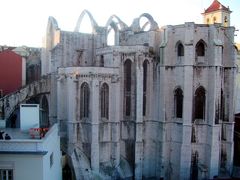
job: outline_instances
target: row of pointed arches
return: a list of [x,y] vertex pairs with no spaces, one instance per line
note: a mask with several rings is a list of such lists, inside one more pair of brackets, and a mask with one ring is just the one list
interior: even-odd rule
[[[107,30],[107,45],[118,45],[119,43],[119,32],[128,28],[128,27],[118,16],[114,15],[110,16],[104,28]],[[80,15],[77,22],[75,29],[75,32],[92,33],[96,33],[94,32],[98,31],[99,27],[97,23],[90,12],[88,10],[84,10]],[[147,13],[142,14],[138,17],[140,18],[136,18],[131,26],[132,30],[138,32],[153,30],[158,28],[157,24],[151,15]],[[84,26],[81,25],[84,24]]]
[[[204,119],[205,111],[205,110],[206,92],[204,88],[204,87],[201,86],[197,88],[194,95],[194,115],[194,119]],[[174,114],[176,118],[182,118],[183,116],[183,102],[184,98],[182,89],[179,87],[175,89],[174,94]]]
[[[197,57],[200,56],[205,56],[206,52],[206,48],[207,46],[205,42],[206,41],[200,40],[199,40],[196,45],[195,48],[195,53]],[[183,43],[180,41],[179,40],[176,44],[176,49],[178,58],[179,57],[181,57],[185,55],[185,49]]]

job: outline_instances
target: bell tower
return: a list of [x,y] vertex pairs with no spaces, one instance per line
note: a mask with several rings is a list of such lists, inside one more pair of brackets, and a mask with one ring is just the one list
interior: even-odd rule
[[222,24],[222,26],[226,27],[230,26],[230,15],[232,11],[230,11],[229,7],[226,7],[219,2],[218,0],[214,0],[210,6],[207,9],[206,8],[202,14],[203,16],[203,23],[206,24],[211,24],[218,23]]

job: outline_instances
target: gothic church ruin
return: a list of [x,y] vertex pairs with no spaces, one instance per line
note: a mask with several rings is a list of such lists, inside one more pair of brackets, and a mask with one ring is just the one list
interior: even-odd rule
[[[86,9],[80,16],[74,32],[62,31],[53,17],[49,18],[42,56],[42,75],[51,74],[51,83],[49,103],[49,117],[51,123],[59,122],[62,149],[67,155],[74,172],[76,179],[87,179],[98,177],[105,179],[145,179],[149,178],[160,179],[206,179],[231,173],[233,156],[234,100],[234,91],[236,50],[234,46],[234,27],[224,25],[220,23],[210,24],[197,24],[189,22],[179,25],[159,26],[150,14],[145,13],[134,19],[132,25],[128,26],[118,17],[114,15],[109,18],[105,26],[99,26],[90,13]],[[92,26],[92,33],[80,33],[79,29],[84,16],[88,16]],[[110,31],[114,32],[114,45],[108,45],[108,35]],[[147,23],[141,27],[140,22],[141,18],[147,19]],[[226,9],[222,8],[225,13],[230,13]]]

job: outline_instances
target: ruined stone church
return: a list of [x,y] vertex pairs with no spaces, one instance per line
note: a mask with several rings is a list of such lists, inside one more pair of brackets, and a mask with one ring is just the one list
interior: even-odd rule
[[[105,26],[99,26],[89,11],[84,10],[80,16],[73,32],[64,31],[59,28],[57,22],[53,17],[49,17],[42,55],[42,75],[51,74],[51,91],[49,116],[51,123],[59,122],[62,149],[66,154],[76,179],[93,179],[97,178],[108,179],[205,179],[229,175],[232,169],[233,157],[234,101],[234,85],[236,70],[235,62],[236,58],[236,50],[234,46],[234,34],[235,28],[230,26],[230,10],[219,2],[214,0],[210,7],[204,11],[205,24],[197,24],[190,22],[179,25],[171,25],[160,27],[150,14],[145,13],[136,18],[130,26],[126,25],[120,18],[114,15],[109,18]],[[79,32],[82,20],[85,16],[89,17],[92,27],[92,33],[83,33]],[[114,34],[113,38],[114,44],[108,44],[110,31]],[[148,21],[143,25],[139,24],[142,18]]]

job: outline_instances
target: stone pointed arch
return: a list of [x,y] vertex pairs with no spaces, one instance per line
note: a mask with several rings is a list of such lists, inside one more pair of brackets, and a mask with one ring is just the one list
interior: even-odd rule
[[59,29],[58,24],[55,18],[51,16],[48,18],[47,32],[48,30],[48,32],[54,30],[58,30]]
[[96,22],[91,13],[87,10],[83,10],[79,17],[74,31],[77,32],[79,32],[82,21],[85,15],[87,15],[89,18],[91,23],[92,29],[92,33],[96,32],[96,29],[98,26],[97,22]]
[[[120,29],[118,30],[122,30],[127,28],[127,26],[118,16],[114,15],[113,15],[111,16],[110,16],[105,26],[107,28],[113,24],[115,24],[115,25],[117,28],[119,23]],[[115,18],[117,21],[114,21]]]
[[202,39],[200,39],[196,44],[195,49],[197,57],[198,56],[205,56],[206,52],[205,52],[207,48],[207,46],[206,42]]
[[51,49],[60,41],[55,35],[58,30],[60,30],[60,27],[59,29],[58,24],[55,18],[51,16],[48,19],[47,31],[46,38],[46,48],[50,50]]
[[[149,20],[150,26],[150,30],[155,30],[159,28],[158,25],[151,15],[147,13],[142,13],[144,14],[140,15],[139,20],[143,17],[147,18]],[[143,27],[144,29],[144,26]]]
[[[127,26],[118,16],[114,15],[112,15],[108,20],[105,27],[107,31],[107,39],[108,39],[111,31],[113,30],[114,32],[114,34],[112,38],[114,38],[113,42],[114,43],[109,45],[119,45],[119,31],[122,30],[126,29],[127,27]],[[110,42],[108,40],[106,41]],[[110,44],[108,43],[107,43],[108,45]]]
[[178,58],[180,56],[184,56],[184,46],[182,42],[182,41],[179,40],[179,42],[178,40],[175,46],[175,50],[177,53]]
[[[150,14],[146,13],[144,13],[140,15],[139,18],[134,19],[134,20],[131,26],[133,31],[138,32],[143,31],[145,27],[149,24],[150,24],[150,28],[149,31],[156,30],[159,28],[157,23]],[[148,23],[144,24],[142,28],[140,26],[140,20],[143,16],[144,17],[148,19]]]

